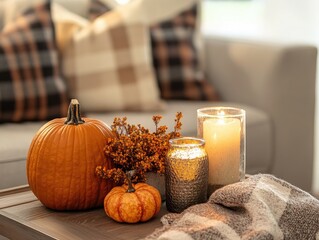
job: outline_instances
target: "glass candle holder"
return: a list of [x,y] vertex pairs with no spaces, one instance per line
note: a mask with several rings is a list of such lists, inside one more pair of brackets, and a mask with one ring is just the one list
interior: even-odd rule
[[246,135],[245,110],[236,108],[226,107],[213,107],[209,108],[197,109],[197,127],[198,137],[203,138],[206,143],[205,148],[208,155],[209,166],[208,189],[208,193],[209,195],[217,189],[228,184],[234,183],[242,180],[245,176],[246,152]]
[[203,139],[184,137],[169,140],[170,146],[167,155],[165,168],[166,204],[167,210],[171,212],[180,212],[192,205],[205,202],[207,198],[208,170],[208,158],[204,147],[205,143]]

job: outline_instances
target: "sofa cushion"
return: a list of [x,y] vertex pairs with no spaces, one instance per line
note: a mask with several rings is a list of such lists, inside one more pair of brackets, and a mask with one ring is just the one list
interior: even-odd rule
[[[28,149],[33,137],[44,122],[15,124],[13,123],[0,125],[0,134],[1,138],[0,145],[0,174],[1,178],[0,185],[0,189],[26,183],[25,168],[25,160],[27,155]],[[269,172],[269,169],[272,164],[273,144],[273,135],[269,116],[265,113],[257,109],[248,106],[228,103],[221,103],[225,106],[232,106],[242,108],[246,110],[247,116],[246,122],[247,126],[247,172],[251,174],[261,172]],[[152,116],[156,114],[162,114],[163,117],[160,123],[168,126],[170,131],[173,128],[175,115],[177,111],[181,111],[184,116],[182,119],[182,134],[185,136],[197,136],[197,122],[196,109],[204,107],[217,106],[216,103],[196,101],[192,102],[178,101],[168,101],[166,112],[143,112],[101,113],[89,114],[88,117],[99,119],[110,125],[112,124],[114,117],[120,117],[127,116],[129,123],[135,124],[140,123],[144,126],[150,129],[154,129]]]
[[68,102],[67,98],[66,85],[60,76],[57,52],[55,45],[54,29],[50,10],[51,8],[49,3],[42,3],[33,6],[28,9],[12,22],[6,25],[0,35],[0,122],[17,122],[29,120],[42,120],[55,118],[65,114]]
[[[146,111],[163,109],[163,103],[160,98],[159,91],[152,68],[150,57],[150,49],[147,28],[142,22],[131,22],[129,17],[135,14],[133,10],[123,7],[124,8],[114,10],[97,18],[93,21],[79,27],[74,33],[68,41],[64,38],[64,46],[62,54],[64,74],[68,81],[71,91],[71,96],[80,100],[83,111],[104,111],[137,110]],[[64,28],[65,24],[69,25],[72,20],[75,25],[77,20],[68,19],[62,15],[71,15],[67,10],[60,6],[54,14],[56,21],[57,33],[66,34],[66,32],[58,30]]]

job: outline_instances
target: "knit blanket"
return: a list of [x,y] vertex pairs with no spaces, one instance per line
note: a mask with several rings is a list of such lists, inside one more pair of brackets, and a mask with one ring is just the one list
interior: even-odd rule
[[163,226],[157,229],[145,239],[181,239],[185,240],[200,239],[229,239],[233,240],[240,239],[262,239],[260,240],[277,239],[303,240],[310,239],[319,240],[319,201],[311,195],[288,183],[271,175],[259,174],[250,177],[240,182],[226,186],[214,192],[206,203],[195,205],[178,214],[171,213],[164,215],[161,219]]

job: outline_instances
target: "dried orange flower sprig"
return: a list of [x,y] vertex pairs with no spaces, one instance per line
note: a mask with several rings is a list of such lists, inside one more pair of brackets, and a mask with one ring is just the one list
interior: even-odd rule
[[145,172],[151,172],[164,173],[165,169],[164,163],[169,146],[169,139],[175,138],[181,136],[180,132],[182,124],[181,122],[182,112],[177,112],[175,119],[174,131],[167,133],[168,126],[158,126],[162,116],[156,114],[152,119],[155,125],[155,132],[151,132],[139,124],[137,125],[132,125],[127,123],[127,118],[115,118],[111,127],[116,137],[107,139],[107,142],[104,151],[106,157],[112,159],[115,167],[112,169],[106,169],[106,167],[100,166],[96,167],[96,172],[99,177],[106,179],[111,179],[118,184],[121,184],[126,181],[125,172],[132,170],[136,170],[136,174],[132,177],[132,182],[141,182],[145,181]]

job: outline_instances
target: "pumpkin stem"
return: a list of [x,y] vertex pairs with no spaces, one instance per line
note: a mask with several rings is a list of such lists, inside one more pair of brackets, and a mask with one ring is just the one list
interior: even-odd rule
[[131,170],[127,172],[126,171],[126,175],[128,182],[128,188],[126,192],[130,193],[135,192],[135,188],[133,187],[131,179],[134,174],[135,176],[136,170]]
[[77,99],[72,99],[69,106],[68,111],[67,118],[65,122],[65,124],[71,125],[75,125],[82,124],[85,122],[81,117],[80,109],[80,105]]

